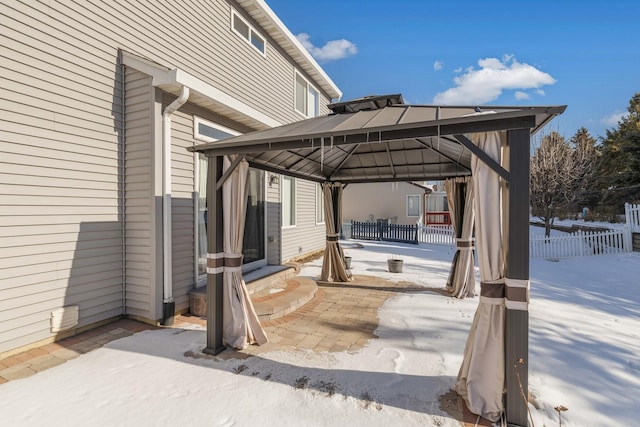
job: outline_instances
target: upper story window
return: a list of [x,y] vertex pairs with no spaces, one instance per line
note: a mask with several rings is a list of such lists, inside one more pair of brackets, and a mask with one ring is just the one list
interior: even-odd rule
[[263,55],[266,55],[266,40],[251,26],[241,17],[236,13],[232,11],[232,27],[234,31],[249,43]]
[[295,110],[307,117],[315,117],[319,115],[319,93],[303,76],[296,72],[295,75]]
[[234,130],[206,120],[196,116],[194,116],[194,138],[208,142],[213,142],[239,135],[241,134]]

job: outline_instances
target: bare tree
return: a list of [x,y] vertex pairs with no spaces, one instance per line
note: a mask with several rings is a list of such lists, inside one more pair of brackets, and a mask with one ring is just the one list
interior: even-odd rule
[[597,159],[597,151],[586,129],[581,129],[572,140],[571,143],[566,141],[564,137],[554,131],[542,136],[531,160],[531,178],[530,185],[532,213],[544,221],[545,227],[545,236],[549,236],[552,223],[559,209],[570,205],[580,198],[593,180],[593,176]]

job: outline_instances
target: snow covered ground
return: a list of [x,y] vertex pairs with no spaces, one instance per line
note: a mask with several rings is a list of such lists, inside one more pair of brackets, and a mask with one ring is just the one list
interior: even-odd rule
[[[205,335],[203,329],[146,331],[109,343],[105,347],[28,378],[0,385],[0,426],[156,426],[171,425],[210,426],[458,426],[458,422],[440,409],[438,399],[454,385],[468,331],[479,299],[456,300],[425,289],[425,293],[406,293],[390,299],[379,309],[379,337],[355,353],[316,353],[309,351],[273,351],[243,360],[224,360],[184,356],[187,351],[197,352],[205,346]],[[606,255],[553,262],[542,260],[531,260],[530,385],[534,426],[558,426],[556,406],[564,405],[563,426],[637,426],[640,395],[640,253]],[[395,281],[406,280],[431,288],[444,288],[453,250],[447,246],[389,244],[364,242],[361,249],[348,240],[344,247],[352,259],[353,274],[381,276]],[[386,272],[386,259],[393,253],[404,257],[404,273],[396,274]],[[307,265],[300,274],[315,277],[320,273],[319,259]]]

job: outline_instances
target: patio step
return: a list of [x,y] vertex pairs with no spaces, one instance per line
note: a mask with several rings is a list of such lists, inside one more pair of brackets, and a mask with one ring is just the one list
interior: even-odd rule
[[[286,315],[294,311],[312,299],[317,291],[317,284],[311,279],[296,276],[300,268],[296,263],[282,266],[268,266],[247,274],[244,278],[257,315],[261,321],[275,319]],[[202,287],[189,292],[191,314],[203,317],[207,316],[206,295],[206,287]]]
[[311,300],[315,295],[318,289],[316,282],[306,277],[295,277],[261,292],[255,294],[251,296],[256,313],[261,321],[277,319],[293,312]]

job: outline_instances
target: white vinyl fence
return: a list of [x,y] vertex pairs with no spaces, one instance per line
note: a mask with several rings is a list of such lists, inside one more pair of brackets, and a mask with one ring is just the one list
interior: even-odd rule
[[631,232],[640,232],[640,204],[633,204],[625,203],[625,211],[626,223],[627,227],[629,227]]
[[455,245],[455,234],[451,225],[420,225],[418,228],[418,241],[421,243],[434,244],[451,245],[451,246]]
[[[542,235],[530,235],[530,258],[569,258],[605,254],[628,252],[632,250],[631,244],[626,235],[628,227],[624,229],[601,231],[580,231],[564,236],[553,236],[548,238]],[[419,225],[418,230],[418,241],[422,243],[455,246],[455,235],[451,225]],[[345,222],[342,229],[344,238],[351,239],[351,224]],[[635,217],[638,221],[636,228],[640,233],[640,205],[636,205]]]
[[530,258],[562,258],[581,257],[593,255],[621,253],[630,251],[625,234],[625,230],[609,230],[607,231],[597,231],[591,232],[579,231],[571,235],[548,237],[535,235],[530,237]]

